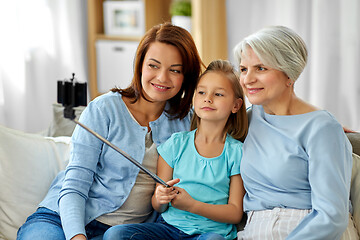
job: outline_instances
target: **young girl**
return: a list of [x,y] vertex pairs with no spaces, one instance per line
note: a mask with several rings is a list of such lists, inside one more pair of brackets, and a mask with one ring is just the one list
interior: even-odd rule
[[159,147],[158,175],[172,187],[168,188],[158,184],[152,199],[152,204],[155,210],[162,213],[155,223],[134,224],[111,227],[104,236],[104,239],[222,239],[236,239],[236,228],[234,224],[239,223],[243,213],[242,202],[244,191],[240,174],[240,160],[242,156],[242,143],[247,133],[247,120],[243,94],[238,78],[229,61],[217,60],[211,63],[200,78],[196,88],[193,101],[195,113],[192,122],[192,131],[175,133],[171,138]]

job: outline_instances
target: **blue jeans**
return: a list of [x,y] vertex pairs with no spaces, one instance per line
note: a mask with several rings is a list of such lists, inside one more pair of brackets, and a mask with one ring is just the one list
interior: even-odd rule
[[[53,211],[43,207],[37,209],[37,211],[28,217],[26,221],[19,229],[17,235],[17,240],[55,240],[65,240],[65,236],[62,227],[60,217],[57,213]],[[110,226],[101,223],[95,220],[86,225],[85,230],[86,230],[87,238],[92,240],[101,239],[104,233]]]
[[166,223],[164,219],[160,215],[155,223],[126,224],[114,226],[108,229],[103,236],[103,240],[166,240],[172,240],[170,239],[179,240],[185,239],[188,240],[224,240],[225,238],[218,234],[214,233],[210,233],[189,235],[180,230],[173,226]]

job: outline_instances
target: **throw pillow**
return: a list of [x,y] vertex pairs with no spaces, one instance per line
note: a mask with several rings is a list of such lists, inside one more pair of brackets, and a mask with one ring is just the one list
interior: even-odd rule
[[[76,125],[74,122],[68,119],[64,118],[63,114],[64,110],[64,108],[61,104],[55,103],[53,105],[53,119],[47,131],[46,136],[54,137],[63,136],[71,136]],[[76,119],[78,120],[81,114],[85,107],[83,106],[74,107]]]

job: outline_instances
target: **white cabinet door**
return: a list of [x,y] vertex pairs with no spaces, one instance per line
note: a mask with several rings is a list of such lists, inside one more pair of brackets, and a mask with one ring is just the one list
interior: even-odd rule
[[132,41],[97,40],[96,44],[97,66],[97,84],[99,93],[103,93],[107,92],[112,88],[116,87],[123,88],[127,87],[131,82],[133,75],[133,63],[136,50],[139,43],[140,42]]

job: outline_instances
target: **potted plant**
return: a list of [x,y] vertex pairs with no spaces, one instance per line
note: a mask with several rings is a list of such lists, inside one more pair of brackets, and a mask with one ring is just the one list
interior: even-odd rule
[[172,16],[171,20],[173,24],[184,28],[190,32],[191,32],[191,0],[173,0],[170,7],[170,15]]

